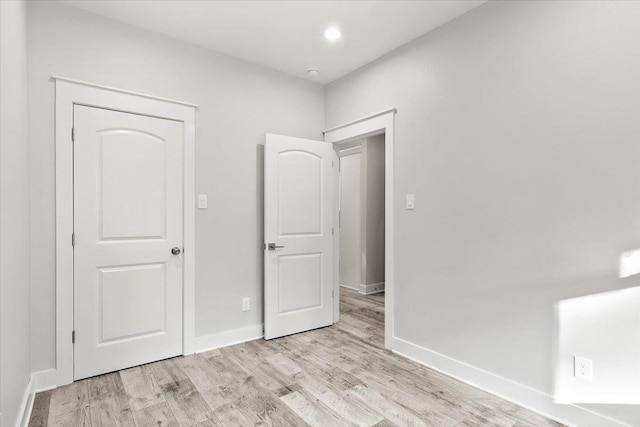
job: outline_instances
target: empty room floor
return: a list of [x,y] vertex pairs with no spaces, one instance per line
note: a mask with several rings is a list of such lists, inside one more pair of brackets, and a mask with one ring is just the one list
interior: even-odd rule
[[384,350],[384,293],[366,296],[341,288],[341,320],[336,325],[269,341],[258,340],[190,356],[174,358],[84,380],[49,391],[37,394],[29,426],[198,426],[203,427],[224,425],[325,426],[340,425],[383,426],[497,426],[512,427],[561,425],[525,409]]

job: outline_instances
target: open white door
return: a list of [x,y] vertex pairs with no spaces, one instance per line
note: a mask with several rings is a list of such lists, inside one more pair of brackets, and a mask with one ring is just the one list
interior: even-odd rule
[[271,134],[267,134],[265,150],[265,214],[265,246],[264,250],[265,278],[265,340],[330,325],[333,321],[333,166],[332,162],[333,152],[332,144],[323,142]]

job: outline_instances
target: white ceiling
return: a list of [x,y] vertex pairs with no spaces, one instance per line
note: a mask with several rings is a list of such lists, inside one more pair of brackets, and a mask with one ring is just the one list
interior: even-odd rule
[[[102,0],[61,0],[67,4],[120,21],[297,76],[324,83],[337,79],[431,30],[484,3],[487,0],[359,1],[254,1],[132,0],[124,1]],[[332,43],[324,39],[324,30],[332,24],[342,31],[342,39]],[[314,79],[305,75],[308,68],[317,68],[321,74]]]

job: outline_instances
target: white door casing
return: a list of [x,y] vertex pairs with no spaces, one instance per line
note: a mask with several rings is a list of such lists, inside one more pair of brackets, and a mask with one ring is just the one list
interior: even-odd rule
[[[334,279],[333,260],[333,186],[334,180],[332,159],[334,155],[332,144],[316,141],[271,134],[267,134],[265,149],[265,211],[264,215],[265,237],[264,261],[265,265],[265,292],[264,299],[265,321],[265,338],[270,339],[333,324],[333,283]],[[277,247],[271,251],[268,246],[270,242]]]
[[[394,264],[394,191],[395,115],[397,111],[394,107],[386,110],[327,129],[323,131],[325,141],[338,146],[363,138],[384,133],[385,137],[385,249],[384,253],[385,269],[385,348],[394,350],[395,273]],[[337,264],[339,258],[339,233],[337,233],[336,238],[334,259]],[[339,319],[339,298],[334,298],[334,319]],[[336,278],[334,284],[335,295],[339,294],[338,274],[336,270]],[[336,178],[335,187],[340,186]],[[338,218],[337,208],[335,214]]]
[[183,249],[183,122],[91,107],[75,105],[74,112],[74,324],[75,335],[74,358],[74,379],[80,379],[182,354],[182,255],[171,253],[172,248]]
[[71,238],[73,231],[73,145],[72,138],[73,118],[75,105],[85,105],[174,120],[183,123],[183,175],[183,198],[181,207],[184,215],[183,228],[183,333],[182,354],[192,354],[195,350],[195,128],[197,105],[185,102],[103,85],[53,75],[52,80],[55,85],[55,219],[56,252],[55,263],[56,268],[55,283],[55,363],[54,368],[34,373],[34,382],[37,390],[70,384],[74,378],[74,345],[71,338],[74,325],[74,253]]

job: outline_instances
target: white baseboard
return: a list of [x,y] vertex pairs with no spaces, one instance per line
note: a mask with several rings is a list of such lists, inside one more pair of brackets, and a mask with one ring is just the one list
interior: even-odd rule
[[[199,337],[195,338],[196,353],[202,352],[232,345],[264,337],[263,328],[263,324],[251,326]],[[32,374],[33,389],[38,392],[52,389],[59,385],[58,372],[55,368],[47,370],[36,372]]]
[[379,283],[372,284],[366,285],[362,284],[354,286],[340,284],[340,286],[349,289],[356,291],[362,294],[372,294],[382,292],[384,292],[385,288],[384,281]]
[[263,325],[259,324],[218,333],[195,338],[196,353],[199,353],[219,348],[254,340],[259,339],[264,337],[264,332]]
[[426,366],[463,382],[512,402],[525,408],[570,426],[591,427],[634,427],[577,405],[555,403],[551,395],[495,374],[412,343],[397,337],[392,337],[392,351]]
[[379,283],[370,284],[366,285],[362,284],[360,286],[359,292],[367,295],[377,293],[384,292],[385,288],[385,285],[383,281]]
[[20,414],[16,421],[16,427],[28,427],[29,422],[33,406],[35,396],[35,392],[34,381],[33,375],[31,375],[24,394],[18,414]]
[[58,377],[57,379],[58,371],[55,369],[50,369],[48,370],[40,371],[32,373],[32,376],[34,384],[34,388],[36,392],[46,391],[55,388],[58,384]]

